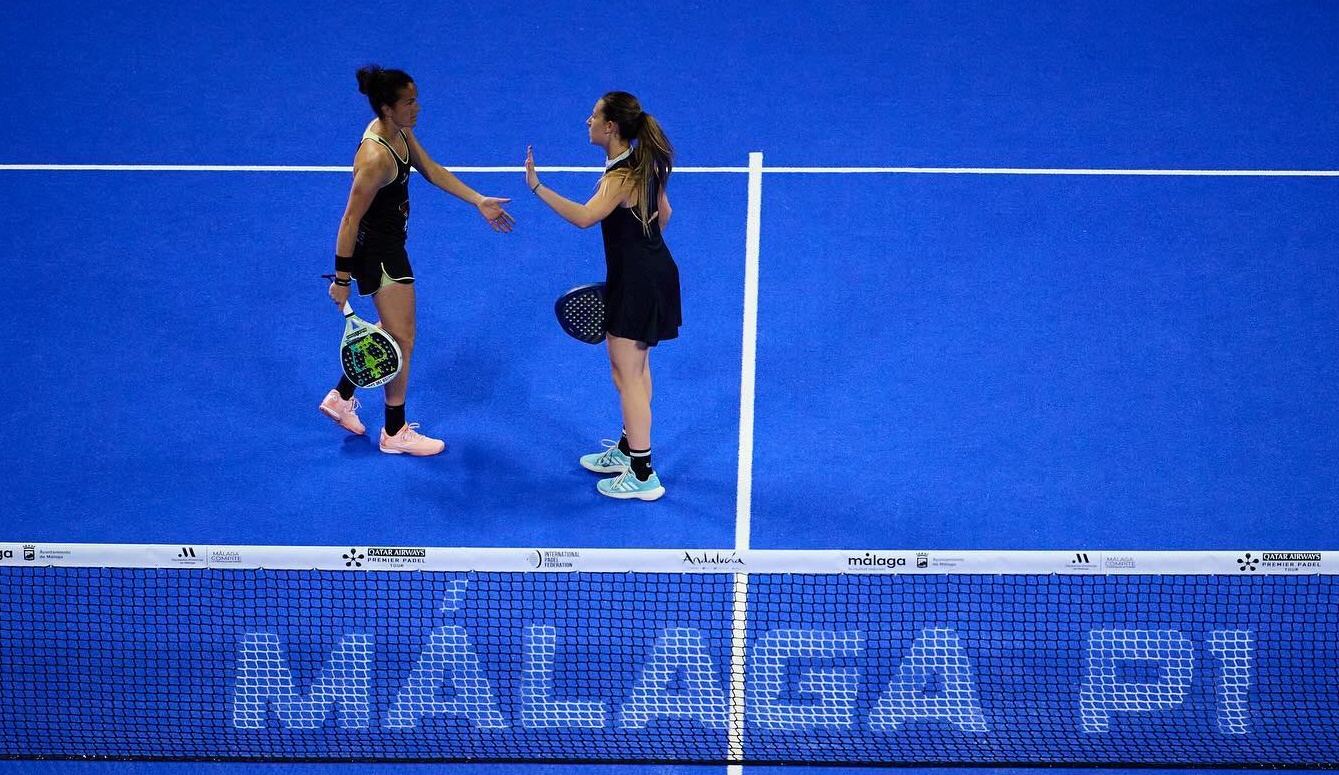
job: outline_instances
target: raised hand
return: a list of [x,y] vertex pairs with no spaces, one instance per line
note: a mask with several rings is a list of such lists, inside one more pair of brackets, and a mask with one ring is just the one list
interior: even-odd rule
[[527,188],[531,189],[532,193],[539,186],[540,182],[535,169],[532,146],[527,146],[527,153],[525,163]]

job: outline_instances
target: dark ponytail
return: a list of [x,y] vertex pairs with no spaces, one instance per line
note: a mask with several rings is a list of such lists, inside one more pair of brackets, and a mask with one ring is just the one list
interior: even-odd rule
[[637,209],[645,228],[649,228],[649,214],[656,204],[648,201],[653,192],[666,187],[673,165],[673,148],[657,120],[650,114],[643,111],[637,99],[629,93],[613,90],[602,97],[604,118],[618,124],[620,136],[634,143],[630,176],[634,184],[640,191]]
[[360,93],[367,95],[372,110],[378,118],[382,118],[381,107],[394,105],[400,99],[400,91],[414,82],[405,71],[384,69],[373,63],[360,68],[357,72],[357,79]]

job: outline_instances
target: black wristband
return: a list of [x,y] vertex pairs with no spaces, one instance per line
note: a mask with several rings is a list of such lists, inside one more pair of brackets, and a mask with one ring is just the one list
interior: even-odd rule
[[335,268],[336,272],[341,272],[352,273],[354,268],[354,260],[351,256],[347,257],[336,254],[335,259]]
[[531,189],[532,193],[536,193],[538,188],[542,186],[542,182],[537,182],[535,186]]
[[352,282],[352,278],[343,278],[335,277],[333,281],[334,285],[342,287],[350,287]]

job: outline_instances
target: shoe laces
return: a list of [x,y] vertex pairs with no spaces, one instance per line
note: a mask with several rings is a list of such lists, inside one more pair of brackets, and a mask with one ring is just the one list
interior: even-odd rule
[[616,477],[615,477],[609,488],[615,491],[628,492],[640,489],[645,483],[637,478],[630,467]]
[[343,408],[345,412],[351,414],[356,414],[357,410],[362,406],[355,395],[346,402],[347,407]]
[[403,427],[401,432],[395,435],[396,439],[406,443],[410,443],[416,440],[420,436],[415,429],[419,427],[419,423],[407,423]]
[[618,441],[607,439],[602,439],[600,442],[605,448],[597,462],[601,464],[608,464],[616,461],[616,455],[622,455],[621,450],[618,449]]
[[626,478],[632,473],[628,470],[625,471],[617,475],[610,484],[610,490],[615,491],[620,491],[627,489]]

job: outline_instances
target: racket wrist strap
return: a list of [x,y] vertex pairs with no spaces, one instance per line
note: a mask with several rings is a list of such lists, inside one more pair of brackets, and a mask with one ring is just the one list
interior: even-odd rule
[[335,258],[335,270],[337,273],[342,272],[352,274],[354,267],[354,260],[352,256],[342,256],[336,253]]
[[536,193],[538,189],[539,188],[543,186],[542,182],[537,182],[534,187],[531,188],[531,192]]
[[336,276],[333,281],[334,285],[342,287],[350,287],[352,283],[352,278],[341,278]]

